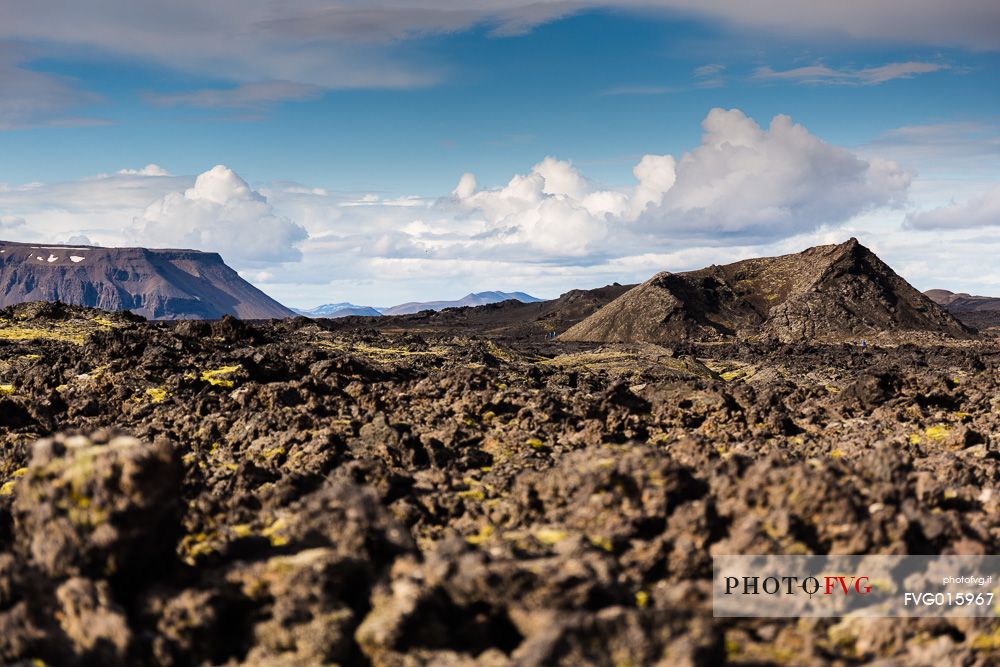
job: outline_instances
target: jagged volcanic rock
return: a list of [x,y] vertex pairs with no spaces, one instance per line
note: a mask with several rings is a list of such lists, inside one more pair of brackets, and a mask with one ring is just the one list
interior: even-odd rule
[[[469,334],[462,319],[440,331],[387,331],[309,320],[150,323],[126,314],[34,302],[0,312],[0,665],[176,666],[409,665],[504,667],[555,665],[956,665],[1000,665],[997,622],[989,618],[714,619],[711,594],[712,554],[1000,554],[997,446],[1000,441],[1000,346],[995,338],[944,341],[943,345],[857,346],[761,341],[673,346],[564,343]],[[584,306],[625,287],[614,286],[573,298]]]
[[244,319],[290,318],[296,314],[244,280],[215,253],[206,253],[193,250],[157,250],[141,248],[106,248],[83,246],[47,246],[5,242],[0,242],[0,307],[31,301],[55,301],[112,311],[129,310],[150,319],[216,319],[229,315]]
[[939,306],[916,290],[853,237],[843,244],[813,247],[801,253],[770,258],[759,258],[677,274],[663,272],[625,294],[564,333],[561,339],[572,341],[665,343],[680,340],[716,340],[764,336],[787,342],[802,340],[838,341],[915,332],[966,337],[972,332]]

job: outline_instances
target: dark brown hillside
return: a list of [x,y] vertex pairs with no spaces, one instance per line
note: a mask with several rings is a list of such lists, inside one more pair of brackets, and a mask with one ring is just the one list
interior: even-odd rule
[[733,338],[768,337],[785,342],[804,340],[842,341],[911,332],[967,337],[973,332],[911,286],[856,239],[841,244],[813,247],[801,253],[770,258],[759,258],[677,274],[663,272],[625,294],[562,335],[562,339],[571,341],[668,343],[679,340],[721,340]]
[[615,284],[589,290],[572,290],[553,300],[527,303],[513,300],[479,306],[473,306],[375,318],[367,317],[347,317],[323,324],[330,329],[341,330],[376,328],[383,331],[415,331],[438,332],[460,330],[464,332],[521,339],[535,339],[563,332],[635,286]]
[[972,295],[965,293],[954,293],[947,290],[934,289],[923,294],[946,309],[960,321],[967,325],[984,331],[1000,327],[1000,298]]

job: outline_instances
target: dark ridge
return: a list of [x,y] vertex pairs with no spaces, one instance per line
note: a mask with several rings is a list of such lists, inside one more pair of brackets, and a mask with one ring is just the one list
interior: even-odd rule
[[800,253],[770,258],[759,258],[677,274],[661,273],[620,297],[561,335],[565,341],[672,343],[685,340],[721,341],[736,338],[770,337],[786,343],[801,340],[839,341],[925,333],[966,339],[974,332],[918,291],[854,238],[842,244],[814,247]]
[[1000,298],[992,297],[971,295],[966,293],[954,293],[947,290],[935,289],[926,291],[925,295],[936,303],[945,308],[960,321],[966,325],[985,331],[992,329],[1000,328]]

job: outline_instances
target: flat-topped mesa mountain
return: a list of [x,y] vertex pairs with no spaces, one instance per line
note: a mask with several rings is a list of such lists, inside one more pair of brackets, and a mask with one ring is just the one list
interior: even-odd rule
[[969,326],[982,330],[1000,328],[1000,298],[992,297],[971,295],[966,293],[954,293],[948,290],[934,289],[923,293],[929,298],[946,309],[960,321]]
[[488,305],[512,300],[524,303],[535,303],[543,300],[521,292],[508,293],[499,291],[488,291],[477,293],[471,293],[459,300],[424,302],[410,302],[380,310],[383,315],[400,315],[413,314],[427,310],[436,311],[453,308]]
[[676,274],[664,272],[627,292],[560,336],[567,341],[668,343],[680,340],[730,340],[734,338],[772,338],[784,342],[815,340],[826,342],[851,341],[919,333],[965,338],[975,333],[918,291],[854,238],[842,244],[813,247],[800,253],[770,258],[758,258]]
[[0,307],[33,301],[54,301],[112,311],[128,310],[150,319],[218,319],[226,315],[244,319],[264,319],[294,317],[294,313],[243,279],[215,253],[188,250],[46,245],[0,242]]

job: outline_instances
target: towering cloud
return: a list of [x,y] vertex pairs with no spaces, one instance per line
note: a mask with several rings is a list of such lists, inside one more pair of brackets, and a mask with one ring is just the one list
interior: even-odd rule
[[506,186],[500,189],[475,191],[476,180],[470,173],[463,176],[453,194],[461,207],[482,216],[494,234],[494,240],[523,244],[547,254],[566,255],[584,255],[607,234],[607,216],[620,214],[626,198],[622,194],[596,190],[569,162],[546,158],[527,174],[514,176]]
[[912,176],[893,162],[877,159],[865,160],[841,148],[826,144],[786,116],[776,116],[766,130],[738,110],[712,109],[704,120],[701,145],[678,159],[668,155],[645,155],[633,171],[638,183],[632,190],[609,190],[596,187],[567,162],[547,158],[525,175],[515,175],[504,188],[477,191],[475,177],[465,174],[453,194],[463,207],[479,214],[498,235],[556,254],[572,255],[593,252],[610,234],[619,240],[622,234],[667,239],[710,237],[743,241],[769,241],[838,224],[871,209],[902,203]]
[[173,191],[147,207],[142,216],[135,219],[130,232],[136,243],[157,247],[177,247],[213,250],[238,263],[273,263],[298,260],[302,256],[296,245],[307,238],[305,229],[288,219],[276,214],[264,196],[254,190],[229,168],[219,165],[197,177],[194,186],[182,193]]
[[784,115],[775,116],[766,130],[738,110],[713,109],[702,123],[703,134],[700,146],[677,161],[675,185],[665,192],[660,205],[646,209],[642,219],[646,225],[685,235],[730,234],[755,239],[771,239],[816,229],[822,225],[837,224],[873,208],[900,203],[904,199],[912,177],[895,163],[877,159],[865,160],[841,148],[827,144]]

